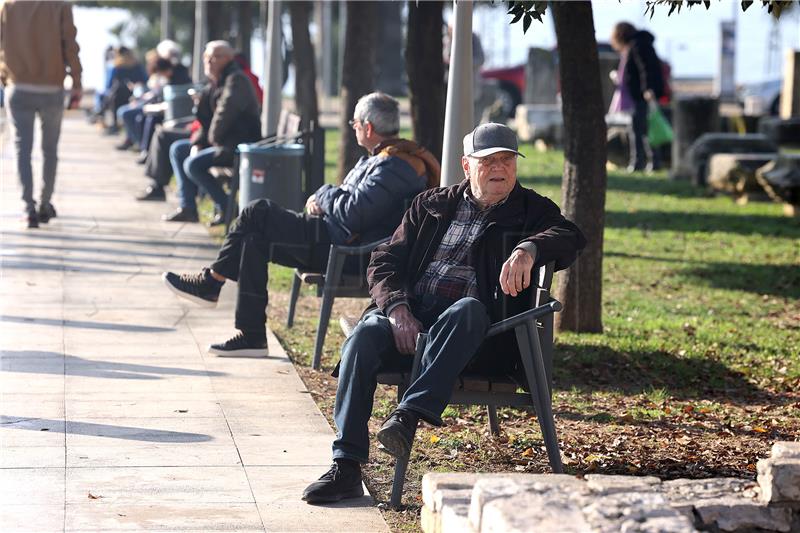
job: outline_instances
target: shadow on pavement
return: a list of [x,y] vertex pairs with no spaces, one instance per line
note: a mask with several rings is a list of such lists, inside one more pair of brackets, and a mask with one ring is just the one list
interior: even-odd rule
[[128,332],[157,333],[174,332],[175,328],[170,327],[144,326],[86,321],[66,320],[28,317],[11,315],[1,315],[0,321],[14,323],[25,323],[41,325],[103,330]]
[[[162,379],[161,375],[167,375],[211,377],[218,377],[229,375],[224,372],[205,370],[197,370],[163,366],[146,365],[108,361],[85,359],[77,356],[67,355],[63,356],[56,352],[16,351],[4,350],[3,357],[0,361],[0,370],[8,372],[14,372],[94,377],[108,379],[134,379],[147,380]],[[63,367],[43,364],[39,366],[16,367],[12,364],[14,360],[22,360],[33,361],[35,358],[43,358],[43,361],[64,361]]]
[[83,422],[76,422],[50,419],[21,417],[0,415],[0,427],[7,429],[21,429],[35,431],[50,431],[76,435],[81,435],[151,442],[174,443],[188,443],[207,442],[213,440],[211,436],[203,434],[170,431],[146,428]]

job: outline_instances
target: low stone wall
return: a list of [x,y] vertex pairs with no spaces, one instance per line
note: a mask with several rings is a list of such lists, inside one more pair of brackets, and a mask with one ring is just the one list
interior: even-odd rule
[[446,533],[599,532],[606,533],[716,531],[741,533],[759,531],[800,532],[800,442],[780,442],[773,445],[771,458],[758,461],[758,482],[736,478],[682,479],[661,482],[658,478],[591,474],[582,479],[563,474],[494,474],[428,473],[423,479],[422,527],[425,533]]

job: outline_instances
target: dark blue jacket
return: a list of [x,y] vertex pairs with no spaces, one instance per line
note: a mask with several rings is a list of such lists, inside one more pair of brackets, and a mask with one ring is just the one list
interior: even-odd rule
[[429,185],[439,183],[439,163],[432,154],[412,141],[393,139],[383,143],[374,150],[375,155],[362,157],[348,174],[341,186],[323,185],[315,194],[316,200],[323,212],[332,242],[339,244],[369,243],[390,236],[401,221],[404,212],[412,199]]

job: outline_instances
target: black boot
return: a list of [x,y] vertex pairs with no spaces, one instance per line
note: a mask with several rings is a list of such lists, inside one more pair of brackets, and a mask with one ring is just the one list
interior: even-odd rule
[[337,458],[328,472],[324,474],[316,481],[307,487],[303,492],[302,499],[311,504],[333,502],[348,498],[356,498],[364,495],[360,466],[359,462]]

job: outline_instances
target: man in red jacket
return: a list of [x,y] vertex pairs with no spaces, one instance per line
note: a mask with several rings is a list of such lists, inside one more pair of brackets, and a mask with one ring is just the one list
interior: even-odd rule
[[466,366],[479,371],[512,372],[519,357],[513,335],[493,340],[491,350],[480,350],[488,325],[531,308],[536,291],[531,281],[533,268],[554,261],[557,269],[569,267],[586,242],[579,228],[563,217],[555,203],[520,185],[516,180],[517,138],[513,131],[501,124],[482,124],[464,138],[463,168],[466,179],[459,184],[418,194],[389,243],[378,247],[372,255],[367,275],[373,303],[343,346],[334,416],[339,433],[333,445],[334,464],[329,471],[305,490],[302,498],[310,503],[330,502],[363,495],[360,464],[368,460],[368,427],[378,371],[389,368],[410,367],[417,334],[426,330],[429,338],[422,359],[420,375],[408,388],[396,410],[389,416],[377,436],[387,452],[399,457],[408,455],[418,419],[438,426],[456,380]]

